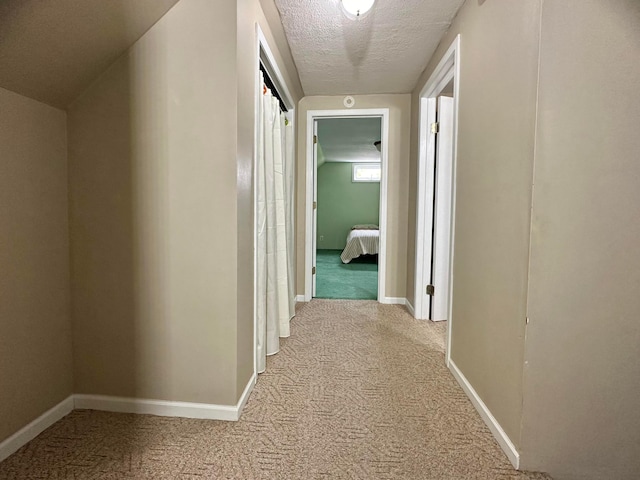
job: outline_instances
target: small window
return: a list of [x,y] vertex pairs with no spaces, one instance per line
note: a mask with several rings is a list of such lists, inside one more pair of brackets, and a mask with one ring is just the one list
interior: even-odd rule
[[381,178],[381,164],[379,163],[368,164],[358,163],[354,163],[352,166],[352,182],[380,182]]

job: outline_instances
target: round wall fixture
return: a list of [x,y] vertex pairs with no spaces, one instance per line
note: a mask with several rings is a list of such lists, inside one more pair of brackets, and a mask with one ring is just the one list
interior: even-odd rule
[[355,99],[351,96],[346,96],[343,101],[343,103],[345,107],[350,108],[354,106],[355,104]]

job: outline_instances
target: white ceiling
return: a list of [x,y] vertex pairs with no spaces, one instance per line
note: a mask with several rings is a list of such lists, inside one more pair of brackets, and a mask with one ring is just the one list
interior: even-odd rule
[[120,55],[137,40],[179,0],[0,0],[0,87],[63,109],[73,100]]
[[298,71],[305,95],[325,95],[391,93],[407,93],[412,91],[419,77],[464,0],[377,0],[372,10],[358,20],[349,19],[342,11],[340,0],[275,0]]
[[324,119],[318,121],[318,142],[322,149],[325,161],[330,162],[376,162],[380,161],[380,154],[373,144],[381,138],[381,118],[338,118],[336,119]]

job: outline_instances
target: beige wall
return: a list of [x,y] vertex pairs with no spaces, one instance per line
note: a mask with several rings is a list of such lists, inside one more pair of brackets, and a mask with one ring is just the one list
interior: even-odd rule
[[0,88],[0,273],[0,442],[72,394],[71,326],[69,318],[69,254],[67,208],[66,125],[65,112]]
[[557,480],[636,479],[640,470],[640,297],[637,292],[640,286],[640,134],[640,3],[635,0],[544,0],[542,16],[538,132],[534,191],[529,309],[530,323],[527,331],[522,452],[522,467],[548,470]]
[[279,17],[266,17],[258,0],[245,0],[223,7],[204,0],[182,0],[69,108],[72,257],[72,282],[74,295],[75,377],[77,392],[235,405],[253,371],[253,177],[255,72],[257,61],[255,22],[259,22],[297,102],[302,94],[296,70],[292,72],[282,65],[294,65],[288,50],[281,54],[277,47],[284,36]]
[[69,108],[69,156],[75,392],[233,405],[237,400],[237,295],[236,114],[236,4],[194,0],[181,0]]
[[277,10],[272,0],[238,0],[237,56],[238,79],[237,126],[237,160],[238,164],[237,181],[238,185],[237,194],[238,214],[237,219],[238,241],[238,272],[237,321],[238,335],[237,358],[238,364],[237,395],[240,395],[253,371],[253,283],[254,279],[253,262],[254,235],[253,212],[253,166],[255,146],[254,132],[255,118],[256,67],[258,59],[256,31],[256,23],[260,25],[262,31],[279,67],[295,103],[303,96],[297,71],[289,50]]
[[416,86],[413,97],[412,147],[410,175],[410,249],[408,257],[408,294],[413,301],[413,281],[415,258],[415,203],[418,140],[417,127],[418,94],[457,34],[461,34],[461,60],[456,209],[453,275],[452,344],[451,358],[466,377],[515,444],[519,446],[522,405],[522,377],[527,289],[532,168],[533,162],[540,0],[478,2],[474,0],[465,3]]
[[[380,108],[389,108],[389,156],[388,175],[387,220],[386,296],[405,298],[406,294],[407,238],[409,166],[409,137],[411,117],[411,96],[407,94],[396,94],[392,95],[355,95],[355,109]],[[308,110],[318,110],[345,109],[343,102],[344,96],[310,96],[302,99],[298,105],[297,164],[297,210],[296,214],[297,250],[297,295],[304,295],[305,237],[306,167],[306,119]]]
[[[637,61],[640,43],[640,5],[636,0],[595,1],[562,0],[466,2],[415,89],[413,99],[411,179],[417,171],[417,95],[456,34],[461,33],[460,104],[452,336],[452,358],[521,452],[521,468],[548,471],[558,480],[615,478],[634,479],[640,466],[640,417],[637,406],[640,390],[637,364],[640,339],[638,287],[640,283],[640,258],[637,254],[640,209],[637,125],[640,121],[640,103],[637,90],[640,68]],[[408,271],[409,297],[413,300],[414,223],[410,221]],[[410,182],[410,220],[415,214],[415,183]],[[531,319],[525,336],[525,316]]]

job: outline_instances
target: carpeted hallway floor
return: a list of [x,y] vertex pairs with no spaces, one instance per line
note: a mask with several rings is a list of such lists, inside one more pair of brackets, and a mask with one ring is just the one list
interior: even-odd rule
[[267,372],[261,375],[240,421],[235,423],[77,410],[59,422],[0,464],[0,479],[275,479],[279,480],[350,479],[375,480],[549,479],[544,475],[514,471],[483,422],[444,365],[444,325],[415,321],[402,307],[367,301],[341,301],[315,300],[301,307],[292,325],[292,337],[283,341],[280,353],[269,358]]
[[333,299],[343,299],[376,300],[378,293],[378,273],[377,256],[367,255],[356,258],[347,264],[342,263],[340,258],[341,250],[318,249],[316,253],[316,298]]

